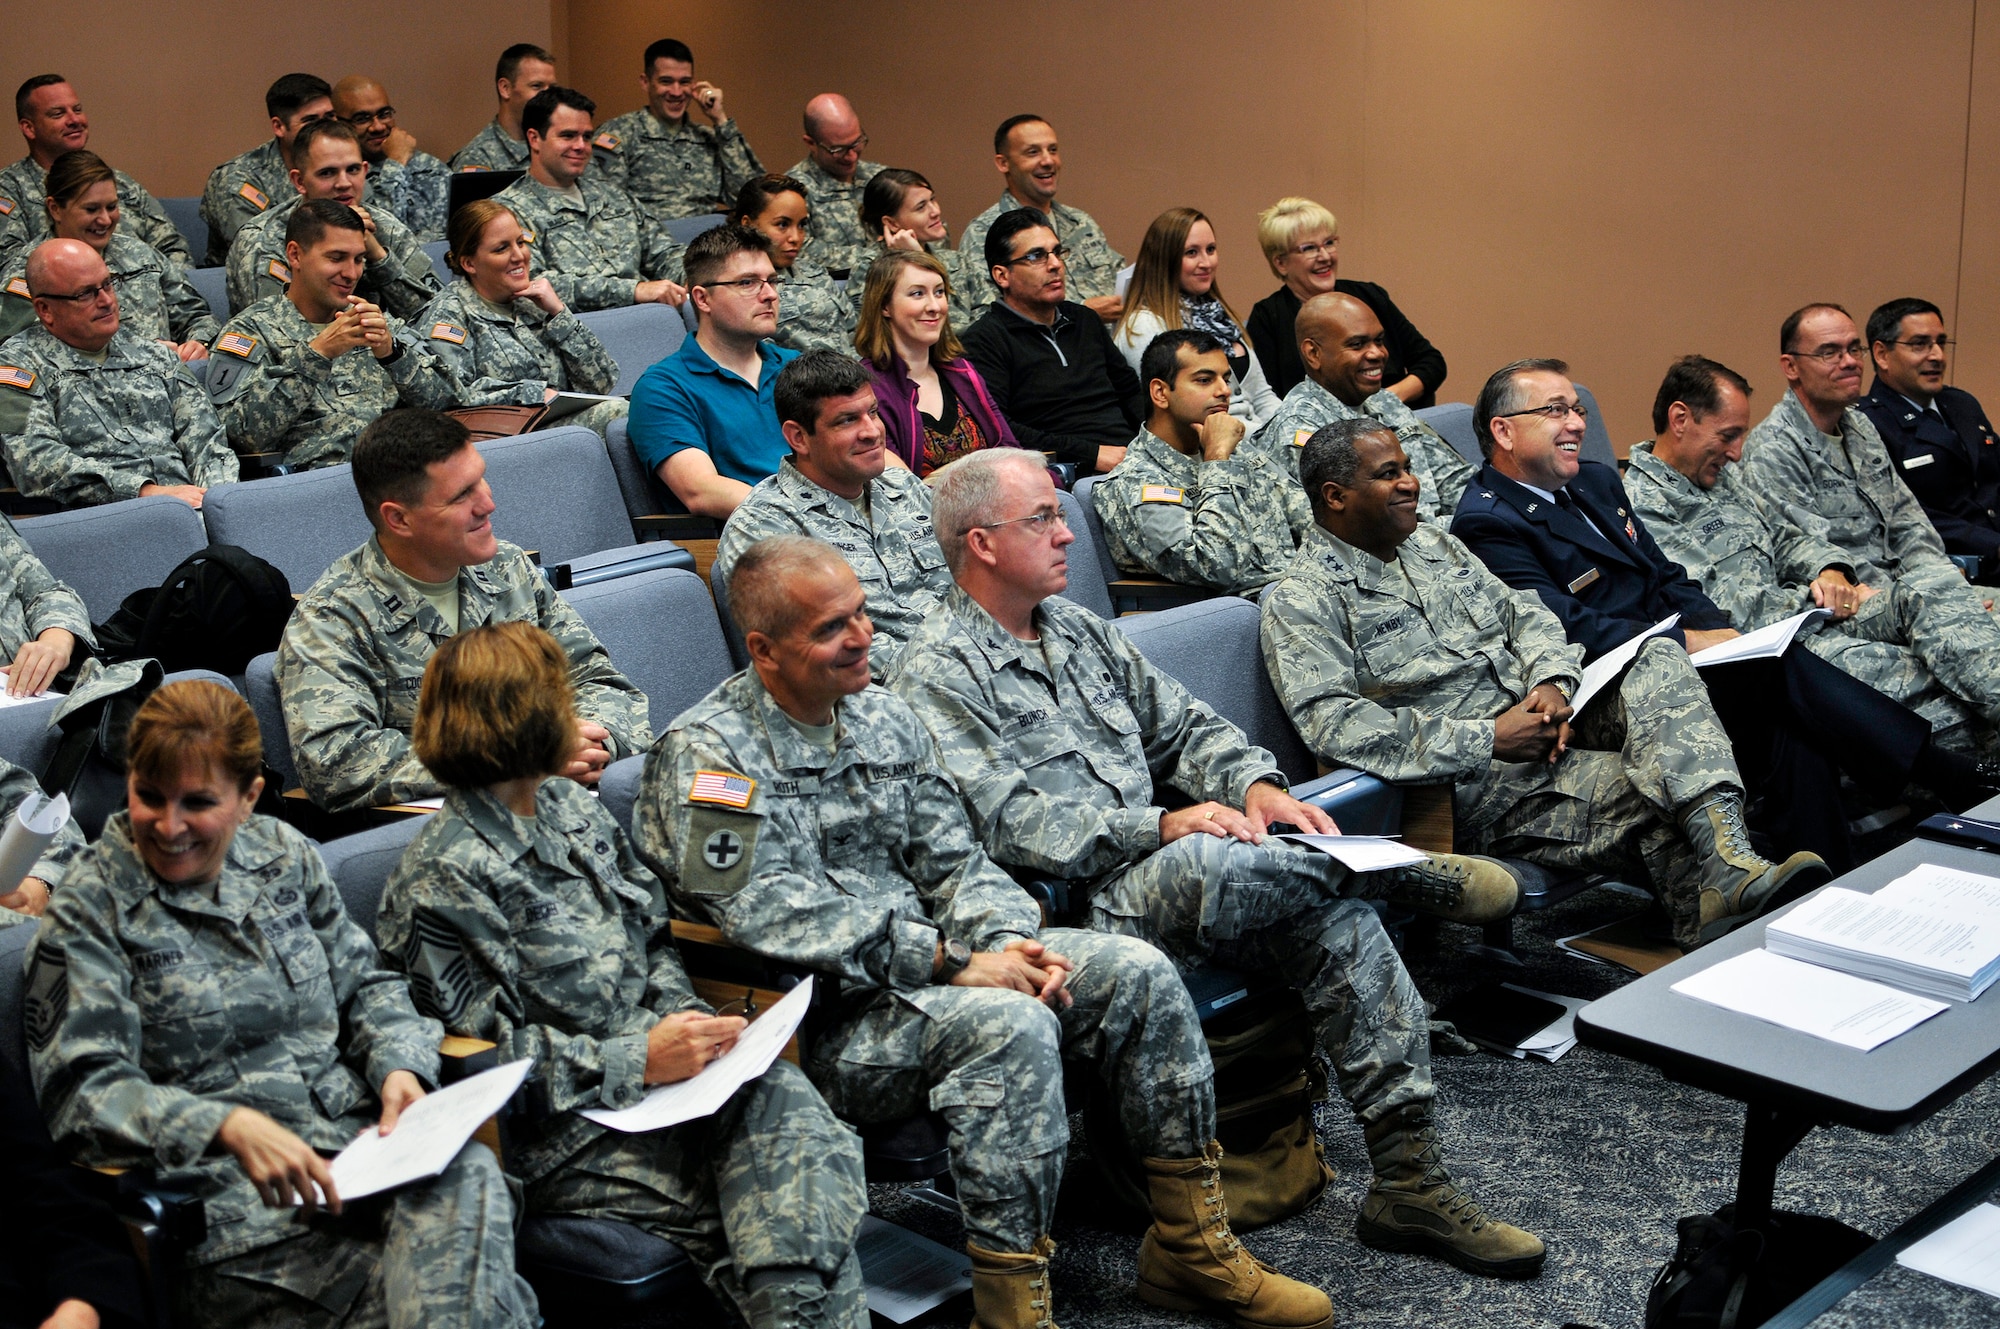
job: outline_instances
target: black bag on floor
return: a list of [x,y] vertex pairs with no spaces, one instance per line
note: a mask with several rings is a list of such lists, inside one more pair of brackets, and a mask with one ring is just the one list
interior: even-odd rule
[[1713,1215],[1694,1215],[1678,1220],[1679,1243],[1673,1258],[1658,1272],[1647,1296],[1645,1329],[1750,1329],[1766,1321],[1874,1242],[1872,1238],[1831,1218],[1775,1211],[1767,1231],[1737,1231],[1733,1205],[1725,1205]]
[[276,649],[295,603],[286,576],[269,562],[234,545],[213,544],[181,562],[159,587],[133,591],[107,622],[97,628],[100,656],[110,662],[154,658],[167,673],[203,668],[230,676],[242,674],[250,658]]

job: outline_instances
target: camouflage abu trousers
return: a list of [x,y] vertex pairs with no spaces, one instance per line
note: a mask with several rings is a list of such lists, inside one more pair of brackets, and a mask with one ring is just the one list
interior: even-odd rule
[[1277,973],[1301,994],[1345,1097],[1359,1119],[1371,1122],[1404,1105],[1433,1099],[1427,1008],[1371,906],[1339,893],[1349,874],[1336,859],[1280,841],[1257,845],[1205,834],[1192,834],[1175,841],[1097,887],[1091,899],[1092,926],[1100,931],[1140,937],[1189,965],[1205,959],[1252,973]]
[[814,1043],[812,1077],[836,1112],[858,1122],[890,1120],[929,1109],[942,1115],[948,1125],[951,1161],[969,1241],[996,1252],[1024,1252],[1049,1231],[1068,1142],[1063,1063],[1095,1076],[1115,1105],[1128,1141],[1144,1157],[1189,1158],[1201,1153],[1215,1133],[1212,1068],[1191,1000],[1170,960],[1139,941],[1070,929],[1047,929],[1039,940],[1075,964],[1067,983],[1074,1003],[1060,1014],[1025,994],[1006,989],[945,986],[872,994]]
[[1899,580],[1867,599],[1850,619],[1808,628],[1799,641],[1814,653],[1930,720],[1939,743],[1962,750],[1979,745],[1966,721],[1976,716],[1990,727],[2000,727],[2000,627],[1985,610],[1978,589],[1954,586],[1941,592],[1923,590]]
[[436,1179],[356,1202],[340,1220],[318,1218],[297,1237],[210,1264],[188,1266],[181,1272],[175,1312],[181,1323],[248,1329],[459,1329],[533,1329],[541,1322],[534,1292],[515,1272],[513,1233],[515,1209],[506,1179],[490,1150],[472,1143]]
[[[762,1076],[742,1088],[713,1116],[644,1135],[608,1131],[526,1189],[529,1212],[572,1214],[626,1222],[681,1245],[719,1297],[733,1303],[755,1329],[814,1323],[865,1329],[868,1319],[854,1242],[867,1201],[859,1140],[831,1111],[796,1066],[779,1060]],[[754,1274],[781,1270],[810,1271],[811,1278],[776,1282],[750,1290]]]

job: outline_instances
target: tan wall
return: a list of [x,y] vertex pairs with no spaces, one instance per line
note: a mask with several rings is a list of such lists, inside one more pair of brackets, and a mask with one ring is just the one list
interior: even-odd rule
[[1121,4],[1018,0],[1006,5],[922,6],[859,0],[837,7],[768,0],[715,5],[676,0],[569,0],[570,74],[612,113],[636,106],[638,53],[650,38],[675,34],[696,49],[698,73],[719,83],[767,166],[782,170],[800,156],[798,110],[815,91],[845,91],[861,111],[875,161],[921,169],[937,184],[954,230],[998,196],[989,156],[991,128],[1008,113],[1034,109],[1057,124],[1067,161],[1062,199],[1091,211],[1129,258],[1154,214],[1187,203],[1215,217],[1224,253],[1223,284],[1241,313],[1274,285],[1254,244],[1255,210],[1287,192],[1317,197],[1342,216],[1343,274],[1382,282],[1451,362],[1444,398],[1470,401],[1487,372],[1517,355],[1560,354],[1598,395],[1620,448],[1648,434],[1651,397],[1671,357],[1700,350],[1747,373],[1765,404],[1783,389],[1774,350],[1781,317],[1806,300],[1835,299],[1858,313],[1904,293],[1936,300],[1965,345],[1958,380],[2000,409],[2000,27],[1989,5],[1973,67],[1972,0],[1891,6],[1848,0],[1762,0],[1754,5],[1428,0],[1389,5],[1320,0]]
[[0,135],[5,161],[21,155],[11,116],[11,92],[26,76],[60,71],[75,83],[91,119],[92,147],[159,195],[198,195],[212,168],[269,136],[261,98],[272,80],[289,71],[313,72],[332,82],[349,73],[370,72],[388,87],[401,121],[427,151],[449,157],[493,115],[492,65],[501,49],[519,40],[548,45],[552,39],[551,0],[489,0],[341,10],[265,0],[170,5],[157,0],[95,0],[93,4],[17,6],[0,45],[0,90],[8,99],[7,127]]

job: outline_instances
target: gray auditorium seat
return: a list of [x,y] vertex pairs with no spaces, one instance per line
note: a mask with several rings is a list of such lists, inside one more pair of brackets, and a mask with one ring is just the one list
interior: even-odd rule
[[227,290],[227,278],[226,269],[222,267],[188,269],[186,273],[190,282],[208,303],[214,316],[226,325],[231,316]]
[[1066,597],[1104,618],[1114,618],[1113,602],[1108,588],[1111,581],[1116,579],[1116,569],[1109,561],[1094,512],[1085,506],[1074,493],[1057,490],[1057,498],[1076,540],[1068,548],[1068,587],[1064,593]]
[[1606,422],[1594,396],[1586,386],[1572,380],[1579,399],[1588,412],[1585,434],[1578,454],[1581,460],[1598,462],[1616,468],[1617,458]]
[[409,816],[363,832],[326,841],[320,847],[321,856],[351,918],[375,941],[378,916],[386,883],[407,846],[428,819],[418,816]]
[[1118,567],[1094,502],[1094,490],[1105,476],[1086,476],[1076,480],[1071,490],[1083,511],[1104,577],[1114,616],[1130,612],[1149,612],[1213,597],[1217,592],[1204,587],[1175,583],[1156,576],[1130,578]]
[[496,504],[492,525],[499,537],[538,553],[543,567],[571,566],[579,578],[637,559],[665,560],[692,570],[693,556],[664,540],[638,546],[623,494],[603,440],[591,430],[571,426],[478,443],[487,463],[486,479]]
[[714,519],[693,515],[662,481],[640,461],[631,444],[626,420],[621,418],[610,422],[604,443],[628,512],[637,531],[654,530],[676,539],[719,539],[722,524]]
[[1473,429],[1473,407],[1464,403],[1442,403],[1436,406],[1416,410],[1414,414],[1449,443],[1459,454],[1476,467],[1484,463]]
[[691,217],[670,219],[664,223],[664,228],[678,243],[684,246],[702,233],[723,223],[724,217],[719,213],[709,213]]
[[671,720],[735,671],[708,590],[692,571],[655,570],[562,592],[597,637],[618,669],[648,696],[651,725],[657,735]]
[[431,260],[434,271],[442,284],[449,285],[454,279],[455,275],[446,264],[446,256],[450,242],[443,240],[424,243],[421,247]]
[[17,519],[15,527],[52,574],[79,592],[94,624],[106,621],[132,591],[159,585],[181,561],[210,543],[200,515],[184,502],[166,495],[154,495],[70,511]]
[[581,313],[578,318],[604,345],[618,365],[618,377],[610,391],[615,394],[629,394],[640,375],[653,364],[675,353],[688,333],[678,310],[655,303]]
[[237,545],[269,561],[284,573],[294,593],[302,595],[337,560],[367,541],[372,532],[355,489],[351,465],[341,465],[212,487],[203,500],[209,533],[215,542]]
[[[0,708],[0,759],[39,775],[53,755],[59,736],[58,732],[50,727],[54,712],[61,704],[60,699],[49,699]],[[0,935],[5,935],[6,929],[0,928]]]
[[197,196],[158,197],[158,201],[175,227],[186,240],[193,258],[198,262],[205,256],[208,243],[208,227],[200,212],[201,197]]
[[290,744],[274,673],[276,652],[268,652],[250,659],[246,667],[244,693],[258,722],[265,763],[279,779],[282,792],[300,787],[300,778],[292,758]]

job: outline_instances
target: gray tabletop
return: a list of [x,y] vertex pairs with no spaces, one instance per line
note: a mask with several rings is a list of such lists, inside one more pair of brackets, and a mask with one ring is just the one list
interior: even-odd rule
[[[1758,920],[1587,1006],[1576,1019],[1580,1040],[1657,1066],[1674,1079],[1736,1099],[1815,1114],[1825,1120],[1879,1133],[1895,1133],[1927,1117],[2000,1066],[2000,985],[1972,1003],[1955,1003],[1945,1012],[1866,1053],[1709,1005],[1670,991],[1671,984],[1763,943],[1767,920]],[[1926,862],[2000,877],[2000,856],[1916,839],[1839,878],[1835,885],[1869,893]],[[1972,815],[2000,819],[2000,798],[1974,809]]]

